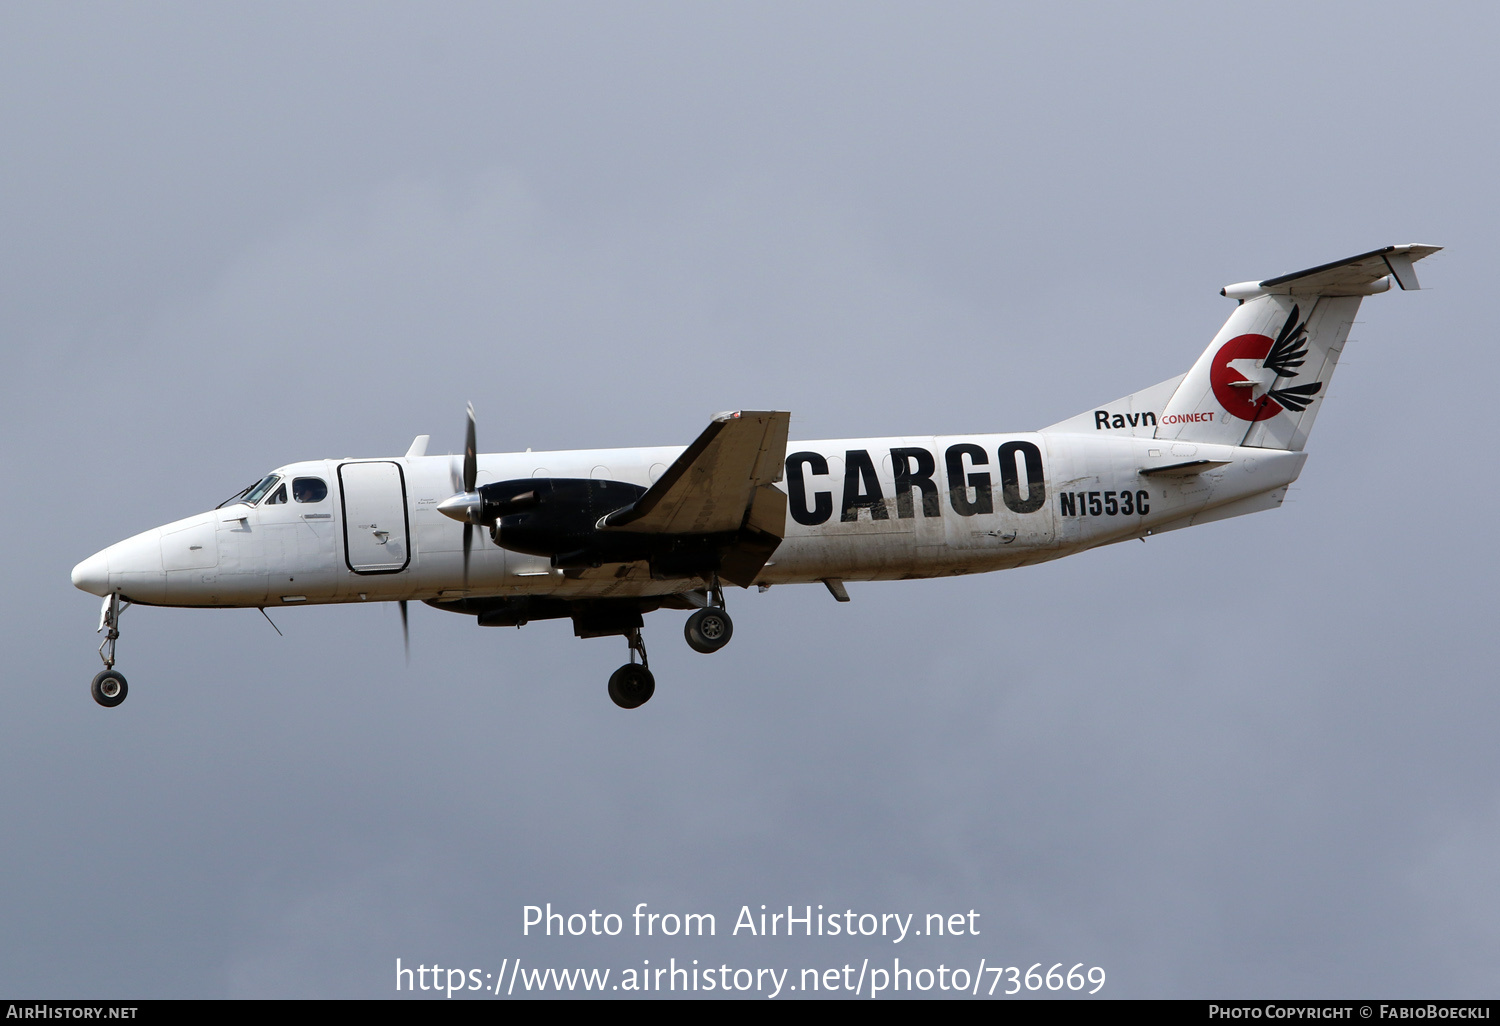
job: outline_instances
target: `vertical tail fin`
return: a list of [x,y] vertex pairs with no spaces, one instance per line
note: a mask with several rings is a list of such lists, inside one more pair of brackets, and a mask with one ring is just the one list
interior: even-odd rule
[[1177,388],[1162,412],[1156,438],[1293,450],[1303,449],[1363,296],[1387,291],[1393,278],[1402,289],[1419,288],[1412,264],[1441,247],[1401,244],[1272,279],[1227,286],[1222,293],[1241,302]]

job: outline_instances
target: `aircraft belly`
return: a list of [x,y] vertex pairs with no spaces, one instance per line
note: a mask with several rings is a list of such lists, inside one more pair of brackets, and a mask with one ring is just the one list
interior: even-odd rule
[[1009,568],[1032,561],[1049,548],[1049,532],[1024,533],[1019,527],[1005,528],[1000,518],[973,518],[964,522],[956,531],[951,523],[946,524],[947,537],[933,534],[801,534],[786,538],[757,580],[767,584],[817,581],[830,576],[850,580],[874,580],[930,577],[982,572]]
[[616,580],[608,577],[572,579],[564,578],[506,589],[505,594],[533,594],[565,599],[616,599],[660,597],[703,588],[703,582],[697,579],[665,580],[653,580],[647,575],[634,579]]
[[117,582],[117,587],[121,594],[130,600],[158,604],[165,604],[169,602],[166,586],[166,575],[162,572],[128,572],[111,575],[112,583]]

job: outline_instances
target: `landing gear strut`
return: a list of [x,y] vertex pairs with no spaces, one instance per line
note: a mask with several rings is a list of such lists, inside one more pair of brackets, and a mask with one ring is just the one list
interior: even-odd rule
[[[630,650],[630,662],[622,666],[610,676],[607,693],[617,706],[626,709],[635,709],[653,697],[655,687],[654,676],[649,669],[645,646],[640,628],[631,628],[626,634]],[[635,663],[637,652],[640,657],[640,664]]]
[[108,632],[98,651],[106,669],[94,677],[91,686],[92,696],[99,705],[110,708],[117,706],[124,701],[129,691],[125,677],[113,669],[115,661],[115,646],[120,634],[118,627],[119,616],[131,603],[127,600],[121,600],[118,593],[112,593],[104,600],[98,632]]
[[685,623],[684,633],[688,645],[696,651],[705,654],[718,651],[731,640],[733,628],[732,621],[725,609],[722,590],[716,574],[712,579],[709,594],[710,605],[693,613]]

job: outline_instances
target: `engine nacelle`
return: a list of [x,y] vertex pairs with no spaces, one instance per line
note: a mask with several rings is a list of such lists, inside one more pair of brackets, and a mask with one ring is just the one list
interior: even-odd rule
[[710,535],[668,535],[599,529],[602,518],[637,501],[647,490],[643,487],[619,481],[563,478],[508,480],[485,485],[478,489],[481,498],[483,523],[489,523],[492,542],[508,550],[548,558],[554,567],[564,569],[596,567],[611,563],[650,562],[652,576],[664,579],[703,576],[720,570],[724,552],[736,541],[736,532]]
[[597,530],[598,519],[637,500],[647,489],[620,481],[564,478],[536,478],[492,483],[480,487],[483,521],[490,524],[493,543],[509,550],[551,558],[555,566],[569,567],[590,566],[649,558],[642,537]]

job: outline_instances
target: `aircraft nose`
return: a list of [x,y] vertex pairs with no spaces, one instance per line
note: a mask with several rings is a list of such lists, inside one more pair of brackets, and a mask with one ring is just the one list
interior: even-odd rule
[[86,592],[102,597],[108,595],[111,590],[109,582],[108,563],[105,552],[101,551],[89,557],[75,566],[72,571],[71,579],[74,586]]
[[117,590],[133,601],[164,603],[166,578],[161,547],[162,529],[155,528],[114,544],[95,554],[75,567],[72,576],[73,584],[82,590],[103,597]]

